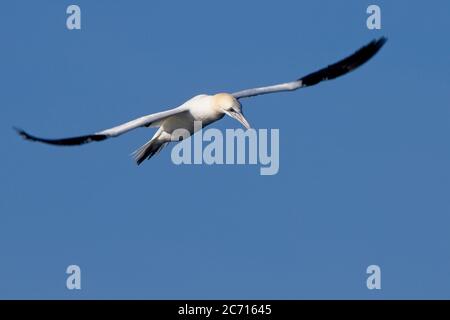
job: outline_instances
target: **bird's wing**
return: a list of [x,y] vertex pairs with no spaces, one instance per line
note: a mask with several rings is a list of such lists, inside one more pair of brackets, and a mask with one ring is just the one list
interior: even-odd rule
[[297,80],[290,82],[269,86],[244,90],[234,93],[233,96],[238,99],[277,92],[298,90],[297,89],[314,85],[320,82],[333,79],[343,75],[354,70],[372,58],[381,48],[386,42],[388,38],[383,37],[372,41],[348,57],[334,64],[328,66],[322,69],[307,75]]
[[186,105],[181,106],[173,109],[144,116],[112,128],[101,131],[93,134],[81,136],[59,139],[46,139],[33,136],[22,130],[16,128],[17,132],[25,139],[53,145],[64,146],[71,146],[80,145],[96,141],[101,141],[112,137],[116,137],[134,129],[141,127],[148,127],[171,116],[189,111]]

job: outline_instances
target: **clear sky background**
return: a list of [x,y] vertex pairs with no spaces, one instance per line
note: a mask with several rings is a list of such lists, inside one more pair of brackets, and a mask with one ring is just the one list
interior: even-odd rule
[[[449,1],[89,1],[69,1],[2,1],[0,13],[0,146],[0,298],[158,298],[162,299],[231,298],[299,299],[304,298],[450,298],[450,84]],[[243,101],[245,113],[254,128],[280,129],[280,174],[260,177],[258,166],[175,166],[170,159],[171,146],[139,168],[128,155],[152,136],[154,129],[140,129],[122,137],[75,148],[60,148],[23,141],[11,129],[14,124],[44,137],[61,137],[94,132],[146,114],[177,106],[195,94],[237,90],[292,80],[345,57],[369,41],[385,34],[390,40],[380,53],[362,68],[342,78],[293,93],[272,94]],[[382,7],[382,30],[373,31],[366,29],[366,7],[374,2]],[[82,9],[82,31],[66,30],[66,7],[74,2]],[[82,271],[82,291],[70,291],[65,288],[67,265],[78,264]],[[382,289],[369,291],[366,286],[366,268],[375,263],[382,269]],[[212,126],[220,129],[241,127],[237,121],[227,118]]]

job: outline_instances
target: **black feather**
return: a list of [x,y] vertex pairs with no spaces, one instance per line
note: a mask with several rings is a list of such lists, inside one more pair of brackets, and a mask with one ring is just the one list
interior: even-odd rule
[[23,129],[14,128],[20,136],[27,140],[53,145],[60,146],[75,146],[84,144],[89,143],[95,141],[101,141],[107,139],[108,137],[107,135],[99,134],[86,135],[82,136],[68,138],[60,139],[47,139],[36,137],[27,133]]
[[382,47],[386,42],[387,38],[383,37],[377,40],[374,40],[365,46],[360,49],[350,56],[334,64],[328,66],[318,71],[312,73],[297,80],[301,81],[303,87],[311,86],[323,81],[334,79],[347,73],[352,71],[360,66],[372,58]]

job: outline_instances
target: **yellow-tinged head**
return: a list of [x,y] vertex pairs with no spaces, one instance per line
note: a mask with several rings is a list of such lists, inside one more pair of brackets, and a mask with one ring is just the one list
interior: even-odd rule
[[250,125],[243,115],[242,111],[242,107],[239,101],[235,97],[230,94],[226,93],[220,93],[213,96],[213,106],[225,114],[239,121],[245,128],[249,129]]

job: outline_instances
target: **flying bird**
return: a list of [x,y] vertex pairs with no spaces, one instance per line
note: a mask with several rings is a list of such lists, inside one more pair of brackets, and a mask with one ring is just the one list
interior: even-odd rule
[[172,141],[173,134],[176,129],[186,129],[191,135],[201,128],[193,125],[195,121],[201,121],[202,128],[222,118],[227,115],[239,121],[248,130],[250,126],[242,111],[241,99],[271,93],[295,90],[315,85],[323,81],[334,79],[352,71],[356,69],[373,57],[388,40],[384,37],[372,41],[348,57],[324,68],[293,81],[274,85],[250,89],[232,93],[220,93],[212,95],[203,94],[195,96],[178,107],[168,110],[144,116],[109,129],[92,134],[82,136],[60,139],[45,139],[31,135],[20,129],[16,129],[20,136],[28,140],[59,146],[75,146],[119,136],[140,127],[159,127],[153,138],[133,153],[136,163],[141,164],[144,160],[149,159],[163,149],[165,145]]

